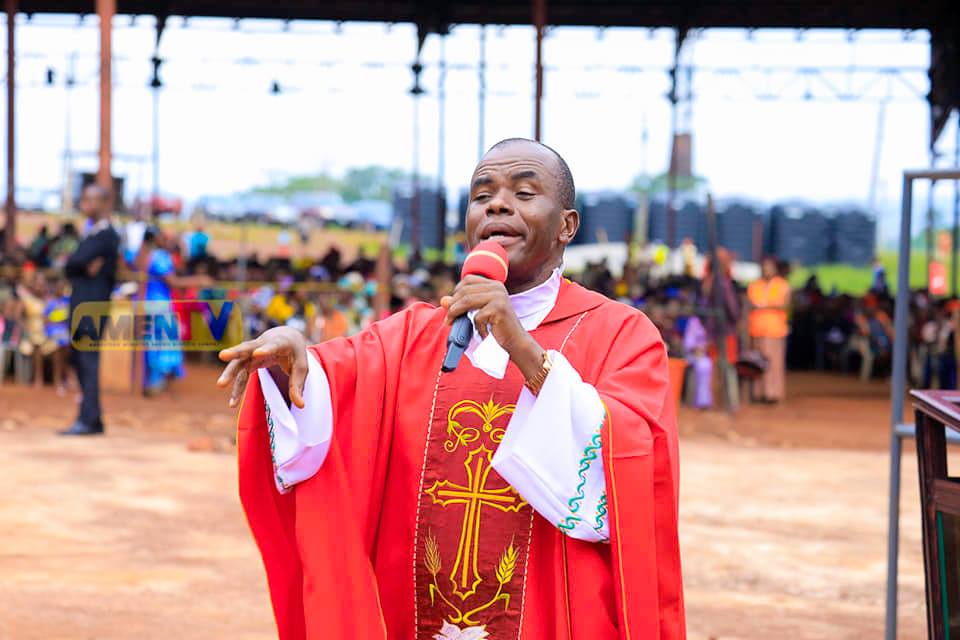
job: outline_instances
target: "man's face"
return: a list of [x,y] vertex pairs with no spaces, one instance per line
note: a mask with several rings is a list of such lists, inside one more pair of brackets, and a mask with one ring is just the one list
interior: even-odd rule
[[494,239],[505,248],[509,259],[508,290],[522,290],[543,281],[555,267],[559,266],[564,249],[575,234],[579,219],[576,211],[563,209],[559,194],[558,161],[549,150],[531,143],[515,142],[491,150],[481,161],[475,170],[471,184],[470,200],[466,214],[466,239],[470,250],[483,240]]
[[101,193],[95,188],[89,186],[82,191],[79,207],[85,217],[93,219],[99,215],[105,206],[104,198]]
[[769,259],[765,259],[762,264],[762,270],[764,278],[771,279],[777,275],[777,266],[774,261]]

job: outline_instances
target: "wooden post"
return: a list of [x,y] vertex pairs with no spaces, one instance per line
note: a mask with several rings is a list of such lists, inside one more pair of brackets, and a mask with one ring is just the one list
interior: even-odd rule
[[390,311],[390,307],[392,270],[391,247],[388,241],[384,241],[381,246],[378,255],[375,268],[375,275],[377,286],[376,293],[374,297],[374,321],[378,321],[388,316]]
[[11,253],[16,245],[16,214],[15,191],[15,23],[17,8],[17,0],[6,0],[5,4],[7,19],[7,47],[8,51],[7,62],[7,173],[5,209],[5,224],[6,252]]
[[764,232],[763,223],[761,219],[758,218],[754,220],[752,230],[752,254],[751,259],[755,262],[759,262],[762,260],[764,253]]
[[111,112],[112,90],[112,19],[116,12],[116,0],[96,0],[96,6],[100,24],[100,130],[99,163],[96,181],[99,186],[109,190],[111,194],[113,190],[111,166],[112,155],[111,146],[111,135],[112,119]]
[[534,139],[539,142],[542,138],[542,115],[543,77],[542,44],[546,21],[546,0],[533,0],[533,19],[536,30],[536,71],[535,114]]

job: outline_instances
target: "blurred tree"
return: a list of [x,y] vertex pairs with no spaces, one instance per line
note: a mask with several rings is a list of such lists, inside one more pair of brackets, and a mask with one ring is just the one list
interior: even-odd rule
[[374,165],[348,169],[342,179],[323,173],[312,175],[294,176],[286,179],[283,183],[254,188],[252,193],[272,195],[287,196],[299,193],[322,192],[332,192],[339,193],[345,201],[350,202],[361,200],[374,200],[391,201],[394,186],[399,182],[409,180],[409,175],[405,170]]
[[361,200],[376,200],[391,201],[393,189],[398,182],[404,181],[409,177],[406,171],[399,169],[372,165],[365,167],[348,169],[343,179],[343,186],[340,192],[345,201],[350,202]]
[[311,176],[294,176],[289,178],[283,183],[254,188],[252,193],[275,195],[291,195],[296,193],[324,191],[329,192],[341,192],[343,188],[343,181],[327,174],[322,173]]
[[[649,195],[656,195],[666,193],[669,189],[669,177],[667,173],[663,173],[652,177],[644,175],[636,176],[628,188],[631,192],[641,193],[645,192]],[[695,191],[707,185],[707,179],[701,176],[676,176],[676,192]]]

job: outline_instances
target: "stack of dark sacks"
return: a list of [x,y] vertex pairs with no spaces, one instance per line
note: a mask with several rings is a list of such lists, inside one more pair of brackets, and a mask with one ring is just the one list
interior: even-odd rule
[[726,248],[735,255],[737,260],[743,261],[758,262],[762,258],[763,248],[763,216],[757,206],[744,200],[721,200],[716,203],[718,244]]
[[[443,249],[446,203],[438,195],[437,189],[433,187],[420,187],[419,192],[418,206],[419,214],[419,240],[422,248]],[[403,222],[401,237],[401,242],[408,245],[412,244],[413,218],[412,214],[413,202],[413,191],[411,185],[403,185],[394,190],[393,197],[394,219],[400,218]]]
[[836,210],[832,219],[832,250],[831,261],[856,266],[864,266],[871,263],[875,255],[876,233],[876,220],[864,211],[855,207],[844,207]]
[[[707,225],[705,209],[703,203],[696,198],[686,197],[681,194],[675,198],[674,205],[676,210],[673,240],[672,246],[679,246],[686,237],[692,239],[699,251],[705,253],[709,250],[707,232]],[[657,196],[650,201],[649,212],[648,237],[650,241],[670,244],[667,209],[667,201],[665,197]]]
[[809,205],[794,203],[774,205],[771,210],[769,218],[767,250],[781,260],[804,265],[815,265],[830,262],[831,228],[830,220],[820,211]]
[[581,244],[604,242],[628,242],[634,233],[634,221],[637,205],[636,200],[627,194],[607,193],[589,193],[577,199],[581,216],[581,226],[574,243]]

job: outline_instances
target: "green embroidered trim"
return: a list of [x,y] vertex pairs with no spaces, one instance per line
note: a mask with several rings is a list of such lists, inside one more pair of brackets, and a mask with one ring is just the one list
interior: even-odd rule
[[605,491],[601,494],[601,496],[598,503],[597,512],[595,520],[596,524],[593,528],[600,535],[603,525],[603,520],[607,514],[607,495]]
[[269,441],[272,463],[277,483],[285,491],[289,489],[288,485],[284,482],[278,472],[275,450],[275,427],[269,403],[264,399],[266,421],[268,426]]
[[599,431],[591,438],[590,444],[585,449],[581,459],[578,474],[580,481],[577,487],[577,495],[572,498],[568,501],[568,507],[572,513],[577,513],[580,508],[580,504],[584,498],[584,489],[586,481],[586,473],[589,469],[593,461],[598,458],[598,453],[601,447],[601,435]]
[[[586,474],[594,460],[598,459],[601,446],[601,434],[600,429],[604,421],[600,425],[585,449],[579,463],[578,476],[580,481],[576,489],[576,495],[568,501],[568,506],[572,514],[576,514],[579,510],[585,497]],[[576,515],[571,515],[566,517],[556,526],[560,529],[568,532],[573,530],[577,524],[584,521]],[[595,529],[598,533],[602,525],[602,516],[606,514],[606,495],[605,490],[601,496],[596,520],[598,524]],[[603,420],[606,420],[606,411]]]

